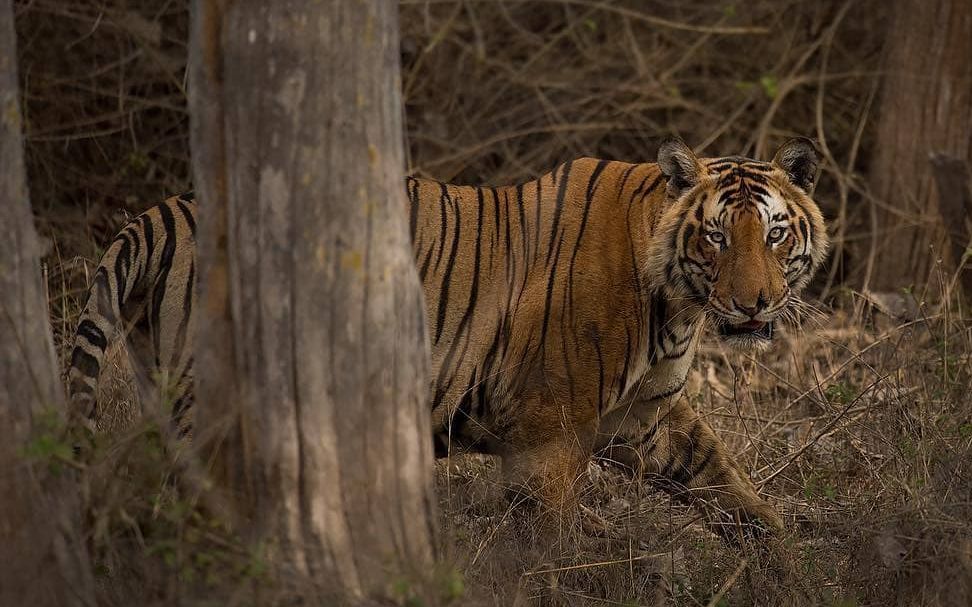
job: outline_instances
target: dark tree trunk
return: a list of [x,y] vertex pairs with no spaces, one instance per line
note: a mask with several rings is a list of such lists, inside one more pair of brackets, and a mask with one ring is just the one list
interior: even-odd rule
[[943,153],[968,162],[972,157],[972,59],[972,3],[967,0],[898,0],[894,3],[895,17],[888,34],[886,74],[873,164],[869,170],[871,189],[876,199],[877,221],[873,255],[874,267],[869,286],[880,291],[926,283],[937,257],[952,258],[945,230],[965,230],[963,225],[944,227],[929,154]]
[[932,154],[931,162],[943,224],[948,227],[947,233],[952,260],[965,266],[956,277],[956,285],[968,301],[972,302],[972,268],[968,265],[969,248],[972,243],[972,185],[968,164],[963,161],[944,154]]
[[[40,244],[35,232],[25,180],[16,69],[15,39],[11,1],[0,0],[0,430],[3,434],[0,451],[0,605],[64,606],[93,604],[92,582],[78,527],[79,501],[74,484],[53,465],[57,449],[48,442],[42,450],[36,440],[40,431],[57,436],[64,410],[40,269]],[[24,454],[33,451],[39,457],[32,459]]]
[[421,288],[411,257],[405,203],[396,3],[306,0],[214,2],[195,2],[191,94],[193,163],[201,208],[196,440],[213,456],[215,478],[235,507],[237,526],[269,549],[274,570],[289,592],[313,602],[337,595],[353,601],[384,594],[393,579],[420,574],[433,559],[432,451],[426,402],[427,349]]

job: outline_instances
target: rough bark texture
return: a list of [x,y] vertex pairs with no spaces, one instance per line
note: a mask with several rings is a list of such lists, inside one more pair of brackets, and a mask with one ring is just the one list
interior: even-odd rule
[[933,154],[931,160],[943,225],[948,226],[948,237],[952,259],[964,263],[964,269],[956,278],[957,284],[968,301],[972,302],[972,269],[967,262],[969,255],[967,251],[972,244],[972,185],[968,164],[962,160],[943,154]]
[[870,286],[881,291],[926,282],[936,258],[949,256],[929,159],[930,152],[945,153],[965,161],[972,159],[972,64],[972,3],[967,0],[896,0],[894,21],[889,32],[885,83],[873,165],[871,169],[871,188],[877,202],[876,263]]
[[191,94],[193,162],[200,203],[200,303],[197,369],[197,439],[215,448],[215,478],[237,506],[237,524],[268,548],[285,591],[310,602],[338,594],[352,600],[383,595],[393,581],[428,568],[433,552],[432,453],[426,397],[427,350],[421,289],[411,257],[405,212],[396,2],[241,0],[229,3],[195,2]]
[[79,512],[76,489],[64,474],[55,472],[44,461],[27,459],[25,451],[42,428],[54,433],[63,412],[62,392],[58,386],[57,369],[40,268],[40,245],[35,231],[25,181],[17,86],[15,42],[11,1],[0,0],[0,427],[3,433],[0,449],[0,605],[63,606],[93,604],[90,570],[80,541],[76,518]]

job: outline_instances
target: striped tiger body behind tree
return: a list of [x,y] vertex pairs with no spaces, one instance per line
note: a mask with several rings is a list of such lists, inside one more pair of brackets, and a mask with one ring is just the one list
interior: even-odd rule
[[71,412],[93,430],[101,419],[95,401],[97,382],[103,368],[106,350],[119,334],[124,336],[141,403],[164,402],[171,406],[173,419],[180,425],[189,421],[184,416],[192,399],[192,334],[191,317],[194,303],[196,204],[191,192],[170,199],[145,211],[131,221],[117,234],[100,260],[88,292],[88,298],[79,318],[68,374]]
[[[782,522],[775,510],[758,496],[749,478],[706,423],[680,395],[705,325],[712,326],[721,338],[738,347],[759,347],[771,341],[775,322],[792,319],[797,296],[825,255],[828,241],[822,216],[808,193],[816,170],[816,155],[807,139],[791,140],[767,163],[740,157],[700,159],[678,139],[662,144],[657,163],[634,164],[585,158],[562,165],[531,183],[501,187],[456,186],[415,178],[406,179],[413,252],[424,287],[432,357],[430,399],[436,455],[467,450],[499,454],[509,483],[527,488],[556,511],[572,505],[589,456],[598,451],[731,518],[778,529]],[[79,326],[70,374],[73,406],[87,418],[95,417],[94,386],[113,327],[123,326],[145,376],[172,378],[178,418],[185,412],[183,392],[191,380],[191,328],[195,203],[186,197],[171,199],[132,221],[115,239],[99,267]]]

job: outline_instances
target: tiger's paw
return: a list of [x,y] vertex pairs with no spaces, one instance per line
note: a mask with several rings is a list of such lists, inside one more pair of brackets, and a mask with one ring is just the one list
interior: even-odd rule
[[726,541],[730,543],[737,543],[749,541],[763,541],[780,535],[784,530],[783,519],[774,507],[765,502],[729,510],[723,510],[716,512],[710,523],[710,527]]

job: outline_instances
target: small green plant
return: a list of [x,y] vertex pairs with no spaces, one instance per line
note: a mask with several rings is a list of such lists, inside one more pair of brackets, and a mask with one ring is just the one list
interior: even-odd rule
[[464,579],[460,571],[453,569],[449,569],[443,574],[441,582],[441,595],[443,600],[448,603],[461,599],[465,593],[465,586]]
[[835,500],[837,497],[837,491],[835,487],[817,474],[813,474],[807,480],[804,487],[804,497],[808,500],[824,498],[830,500]]
[[70,463],[74,461],[74,453],[73,444],[66,422],[60,412],[53,408],[45,408],[35,417],[33,435],[23,448],[22,453],[24,457],[32,460],[45,462],[52,473],[56,474],[60,472],[65,463]]
[[853,401],[858,395],[856,390],[847,384],[842,382],[838,382],[828,386],[824,391],[824,395],[830,403],[838,405],[846,405]]
[[762,87],[765,94],[771,99],[775,99],[779,93],[779,83],[776,77],[771,75],[765,75],[760,78],[760,84]]
[[143,174],[148,170],[150,163],[149,157],[141,151],[136,150],[130,153],[127,158],[127,162],[123,165],[125,170],[131,174],[139,175]]
[[[426,607],[428,604],[423,596],[428,597],[434,595],[439,599],[435,604],[446,605],[460,604],[466,593],[466,586],[462,572],[452,567],[444,568],[437,567],[430,578],[423,580],[418,580],[405,575],[399,576],[392,581],[389,589],[390,597],[403,607]],[[426,591],[431,590],[431,595]]]
[[391,589],[392,596],[398,603],[404,607],[425,607],[425,602],[416,594],[413,586],[410,580],[404,577],[400,577],[393,581]]

